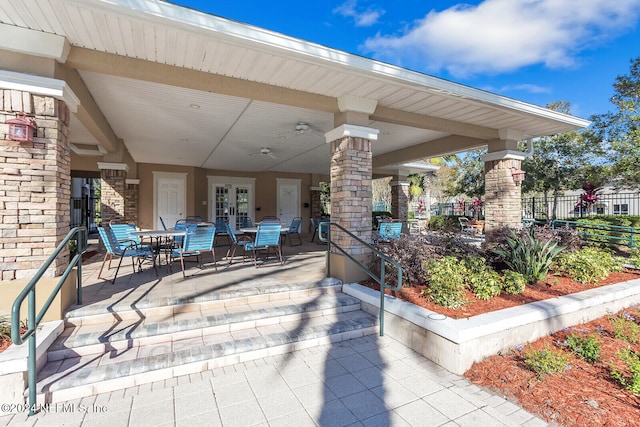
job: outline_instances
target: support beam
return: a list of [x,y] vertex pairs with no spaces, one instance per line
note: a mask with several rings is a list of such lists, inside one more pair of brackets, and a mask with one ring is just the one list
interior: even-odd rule
[[487,141],[482,139],[466,137],[457,135],[452,135],[436,140],[427,142],[391,152],[378,155],[373,158],[373,169],[379,169],[391,165],[401,164],[426,158],[437,157],[441,156],[483,147],[487,145]]

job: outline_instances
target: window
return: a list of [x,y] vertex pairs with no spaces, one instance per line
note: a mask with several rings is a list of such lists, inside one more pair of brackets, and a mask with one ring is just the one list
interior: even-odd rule
[[628,215],[629,211],[628,204],[614,204],[613,211],[614,214],[621,215]]

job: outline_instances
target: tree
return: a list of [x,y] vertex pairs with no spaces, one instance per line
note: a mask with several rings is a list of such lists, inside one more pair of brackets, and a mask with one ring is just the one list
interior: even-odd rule
[[[548,199],[550,195],[553,199],[552,211],[543,213],[555,220],[558,197],[563,190],[576,189],[582,188],[584,182],[599,183],[603,181],[604,168],[602,158],[603,152],[599,144],[593,144],[593,140],[585,136],[585,132],[571,131],[548,137],[537,138],[534,142],[534,150],[533,155],[523,160],[522,169],[526,171],[526,177],[523,183],[523,193],[532,192],[542,193],[545,207],[548,206]],[[548,105],[547,108],[560,112],[570,114],[570,103],[560,101]]]
[[612,174],[620,186],[626,186],[640,188],[640,135],[640,57],[632,59],[629,74],[617,76],[614,85],[615,92],[611,100],[618,110],[591,117],[592,123],[592,136],[594,140],[604,142],[608,147],[608,158],[612,163]]
[[463,194],[471,198],[481,198],[484,194],[484,184],[485,180],[484,165],[482,157],[486,152],[486,150],[472,150],[461,156],[452,156],[448,158],[449,162],[455,164],[454,173],[455,178],[452,186],[448,190],[450,196],[455,196]]

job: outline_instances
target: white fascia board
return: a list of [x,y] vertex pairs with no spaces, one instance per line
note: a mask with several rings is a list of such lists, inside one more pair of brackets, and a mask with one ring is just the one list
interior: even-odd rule
[[349,137],[362,138],[370,140],[377,140],[379,131],[378,129],[348,124],[344,124],[325,133],[325,138],[327,143],[337,140],[344,137]]
[[40,31],[37,31],[22,27],[0,23],[0,49],[41,57],[54,59],[59,62],[65,63],[71,47],[65,37]]
[[281,56],[288,53],[304,58],[307,62],[336,68],[342,71],[378,79],[382,81],[391,79],[397,84],[401,84],[414,90],[437,93],[488,104],[494,107],[518,111],[536,116],[569,124],[578,128],[588,127],[590,121],[523,102],[392,65],[299,39],[261,28],[173,4],[151,0],[129,0],[125,2],[117,0],[66,0],[83,5],[116,13],[166,26],[170,20],[172,26],[181,27],[189,31],[200,30],[203,35],[210,37],[213,31],[230,43],[255,49],[268,50]]
[[67,105],[71,112],[75,113],[81,102],[65,81],[51,78],[22,73],[20,73],[4,70],[0,70],[0,88],[11,90],[18,90],[32,93],[37,95],[50,96],[64,101]]
[[524,160],[526,157],[526,153],[518,151],[512,150],[502,150],[504,151],[491,152],[481,157],[484,162],[491,161],[506,159]]

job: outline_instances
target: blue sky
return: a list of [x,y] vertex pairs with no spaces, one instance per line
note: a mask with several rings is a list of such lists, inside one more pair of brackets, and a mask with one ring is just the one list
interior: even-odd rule
[[610,101],[616,76],[629,73],[631,59],[640,57],[640,0],[490,0],[462,2],[445,0],[310,0],[305,3],[286,0],[173,0],[172,2],[226,18],[250,24],[333,48],[390,63],[452,81],[542,106],[555,101],[570,101],[573,114],[584,118],[614,110]]

